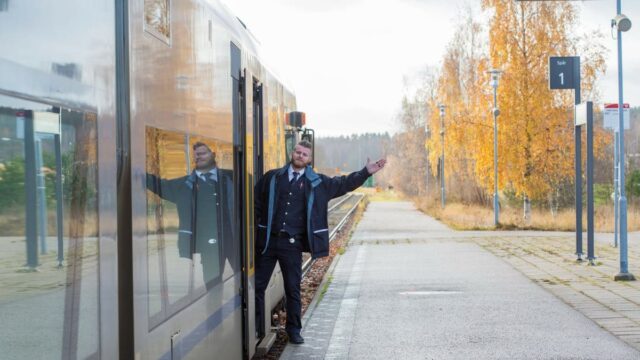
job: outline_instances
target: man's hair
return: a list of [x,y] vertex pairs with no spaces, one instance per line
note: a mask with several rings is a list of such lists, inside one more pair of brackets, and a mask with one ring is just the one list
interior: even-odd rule
[[199,142],[194,143],[193,148],[194,152],[197,148],[202,147],[208,148],[206,149],[209,150],[209,152],[213,152],[212,151],[208,145],[202,142],[198,141]]
[[307,140],[302,140],[298,142],[297,145],[304,147],[308,149],[312,149],[312,143]]

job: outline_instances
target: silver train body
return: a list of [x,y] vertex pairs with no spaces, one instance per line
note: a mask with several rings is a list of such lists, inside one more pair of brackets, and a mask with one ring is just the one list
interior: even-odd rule
[[[0,0],[0,211],[0,359],[236,359],[253,357],[258,342],[254,303],[254,257],[253,184],[264,171],[284,165],[287,156],[285,135],[293,130],[285,123],[285,114],[297,110],[295,97],[262,62],[256,42],[241,22],[217,1],[123,0],[80,1]],[[170,182],[180,189],[205,186],[189,177],[194,169],[193,155],[196,143],[205,143],[215,154],[218,183],[212,187],[217,216],[201,218],[191,198],[191,208],[181,206],[187,199],[178,190],[170,194]],[[267,293],[267,305],[271,310],[284,296],[279,270],[275,272]],[[212,231],[202,245],[198,240],[205,231]],[[184,254],[184,234],[188,236],[188,254]]]

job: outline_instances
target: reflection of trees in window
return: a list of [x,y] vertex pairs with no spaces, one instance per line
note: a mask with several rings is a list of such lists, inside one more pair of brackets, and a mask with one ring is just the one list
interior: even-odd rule
[[[71,201],[74,195],[74,187],[81,173],[77,172],[80,166],[88,170],[89,181],[83,181],[82,191],[85,196],[82,210],[86,212],[83,236],[95,236],[97,232],[97,195],[96,168],[97,164],[96,131],[96,116],[92,113],[87,114],[63,109],[61,115],[61,144],[62,184],[63,218],[70,221]],[[25,210],[25,164],[23,139],[17,138],[15,127],[17,109],[3,108],[0,111],[0,132],[8,135],[7,140],[0,142],[0,177],[0,233],[6,236],[22,236],[25,232],[24,214]],[[44,175],[47,216],[47,233],[54,234],[56,230],[56,176],[57,170],[53,136],[40,136],[42,147],[42,171]],[[87,138],[81,137],[80,131],[84,131]],[[69,229],[66,225],[64,232],[68,234]]]
[[161,35],[168,39],[170,38],[170,19],[169,14],[170,4],[169,0],[145,0],[144,5],[144,10],[145,22],[148,28],[159,35]]
[[70,238],[80,238],[90,235],[97,236],[97,219],[86,215],[94,213],[97,209],[95,185],[97,181],[96,165],[97,167],[97,149],[96,118],[95,114],[88,113],[80,117],[76,129],[76,140],[74,152],[74,161],[69,167],[69,186],[68,191],[71,221],[69,232]]
[[[86,236],[96,236],[98,228],[97,219],[97,206],[95,186],[97,181],[97,150],[96,115],[92,113],[70,113],[76,123],[75,140],[75,147],[72,152],[74,160],[69,167],[70,172],[68,197],[70,218],[68,222],[68,230],[69,234],[67,256],[68,270],[66,276],[65,309],[63,343],[63,357],[76,358],[79,346],[79,325],[80,313],[71,305],[78,303],[82,295],[81,290],[84,285],[82,280],[86,278],[82,271],[83,267],[98,265],[90,260],[87,264],[83,264],[87,259],[88,252],[84,249],[86,245]],[[97,248],[91,248],[89,254],[96,255]]]
[[[146,130],[147,152],[146,170],[148,174],[153,174],[161,178],[177,178],[188,175],[187,159],[185,156],[185,150],[184,135],[176,132],[164,131],[157,129],[148,127]],[[175,232],[178,230],[178,216],[176,207],[173,203],[162,199],[159,195],[148,196],[148,219],[147,228],[149,234],[164,234],[168,231]],[[159,235],[159,247],[164,248],[164,237]]]
[[[0,314],[20,314],[20,317],[3,318],[5,331],[0,331],[0,347],[4,352],[2,358],[41,358],[43,349],[52,357],[67,359],[97,358],[99,346],[98,260],[97,137],[97,117],[95,113],[84,113],[0,96],[0,114],[0,238],[8,240],[16,236],[20,241],[4,241],[1,255],[4,272],[0,273]],[[41,118],[32,114],[44,114],[59,121],[59,132],[40,131],[26,132],[24,126],[28,122],[37,125]],[[33,169],[34,162],[39,173],[44,175],[44,183],[40,182],[37,197],[28,197],[25,190],[29,168]],[[36,213],[38,220],[26,225],[26,213]],[[24,304],[37,304],[37,312],[25,312]],[[18,337],[24,340],[25,346],[16,346],[12,339]],[[39,312],[53,315],[44,317],[38,316]],[[40,334],[35,338],[29,338],[34,333]],[[44,206],[39,200],[45,198]]]

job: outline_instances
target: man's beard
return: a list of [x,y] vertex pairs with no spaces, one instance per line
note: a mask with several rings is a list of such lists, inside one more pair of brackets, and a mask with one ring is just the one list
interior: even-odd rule
[[210,169],[215,168],[216,163],[215,160],[211,159],[210,161],[207,161],[204,165],[200,166],[196,163],[196,168],[197,170]]
[[306,165],[308,164],[301,160],[297,160],[293,159],[291,161],[292,165],[298,168],[302,168],[306,167]]

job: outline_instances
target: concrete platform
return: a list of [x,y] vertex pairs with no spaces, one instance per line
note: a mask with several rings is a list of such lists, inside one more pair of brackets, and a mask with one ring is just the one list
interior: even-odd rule
[[303,333],[306,343],[302,345],[288,345],[280,359],[640,359],[640,352],[609,332],[553,294],[532,281],[490,249],[495,233],[469,233],[455,232],[416,210],[407,202],[375,202],[370,204],[355,232],[346,253],[340,257],[329,277],[330,283],[324,296],[305,316]]

